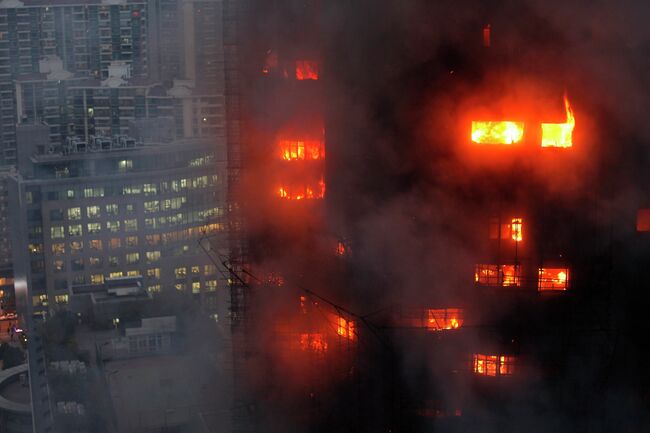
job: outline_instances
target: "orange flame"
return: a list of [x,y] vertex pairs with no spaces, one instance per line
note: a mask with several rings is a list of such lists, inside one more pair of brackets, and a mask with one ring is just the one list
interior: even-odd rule
[[295,184],[290,186],[286,185],[279,186],[277,190],[277,197],[288,200],[301,200],[322,199],[325,195],[325,183],[323,179],[321,179],[314,185]]
[[337,323],[337,331],[338,335],[351,340],[354,340],[356,335],[355,326],[355,322],[347,320],[339,315]]
[[319,77],[318,66],[317,62],[304,60],[296,61],[295,75],[297,80],[318,80]]
[[573,111],[569,103],[567,96],[565,94],[564,100],[567,119],[567,123],[542,123],[542,138],[541,147],[550,147],[567,148],[572,147],[572,135],[575,125],[575,119]]
[[520,142],[522,140],[524,131],[524,122],[502,121],[472,121],[472,142],[479,144],[504,144],[508,145]]
[[314,140],[280,140],[279,143],[280,151],[282,159],[287,161],[306,160],[314,160],[323,159],[325,155],[324,147],[322,141]]
[[473,354],[473,364],[472,369],[475,374],[487,376],[511,376],[514,372],[515,357],[504,355],[495,355]]
[[522,233],[523,223],[523,219],[521,218],[512,218],[511,227],[510,225],[511,233],[511,238],[516,242],[521,242],[523,239]]
[[569,270],[565,268],[539,268],[539,274],[538,289],[541,291],[562,291],[567,290],[568,284]]
[[448,308],[446,309],[428,309],[428,316],[427,329],[431,331],[437,331],[457,329],[461,327],[463,323],[462,310],[457,308]]
[[317,353],[321,353],[327,351],[328,345],[324,338],[322,334],[318,333],[304,333],[300,335],[300,347],[302,351],[308,351]]

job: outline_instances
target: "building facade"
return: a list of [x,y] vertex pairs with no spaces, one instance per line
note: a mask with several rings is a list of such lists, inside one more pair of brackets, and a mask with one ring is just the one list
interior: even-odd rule
[[33,178],[17,175],[11,178],[13,207],[17,218],[23,222],[14,233],[14,244],[23,246],[13,249],[15,273],[25,277],[34,314],[44,316],[51,310],[68,302],[68,288],[78,285],[103,283],[104,279],[125,276],[142,276],[147,290],[155,294],[167,290],[181,291],[199,300],[210,311],[217,311],[217,292],[223,285],[216,268],[198,242],[205,235],[216,235],[223,231],[224,195],[223,163],[219,147],[205,141],[186,141],[173,144],[60,155],[34,155],[28,163],[33,166]]

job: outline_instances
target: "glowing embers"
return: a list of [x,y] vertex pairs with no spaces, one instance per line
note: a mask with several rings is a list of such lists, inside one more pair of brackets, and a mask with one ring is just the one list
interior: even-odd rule
[[565,148],[572,147],[572,135],[575,125],[575,118],[567,97],[565,94],[564,101],[567,119],[566,123],[542,123],[542,138],[541,147],[552,147]]
[[569,275],[569,269],[565,268],[539,268],[538,287],[538,291],[564,291],[568,289]]
[[345,256],[347,251],[345,244],[341,241],[338,241],[335,252],[337,256]]
[[650,232],[650,208],[646,208],[644,209],[639,209],[637,213],[636,232]]
[[499,218],[492,218],[490,221],[489,235],[490,239],[512,240],[516,242],[521,242],[523,239],[523,218],[518,217],[514,217],[509,219],[507,223],[502,223]]
[[471,134],[472,142],[479,144],[500,144],[509,145],[521,142],[524,132],[524,123],[511,121],[472,121],[472,130]]
[[447,308],[445,309],[428,309],[427,312],[428,317],[426,326],[428,331],[438,331],[458,329],[463,325],[463,310],[458,308]]
[[299,335],[299,342],[301,351],[316,353],[325,353],[328,348],[327,342],[324,337],[322,333],[303,333]]
[[475,271],[475,282],[480,285],[498,287],[517,287],[521,286],[520,266],[516,265],[504,265],[482,264],[477,264]]
[[473,363],[472,370],[474,374],[494,377],[499,376],[510,376],[514,374],[515,357],[506,355],[495,355],[473,354]]
[[317,160],[325,158],[325,151],[323,142],[318,140],[284,140],[279,140],[278,145],[280,150],[281,158],[286,161]]
[[318,63],[315,61],[301,60],[295,61],[295,74],[296,80],[318,80],[319,76],[319,72]]
[[353,341],[356,337],[356,333],[355,322],[351,321],[339,316],[337,319],[337,334],[342,337]]
[[289,200],[305,200],[320,199],[324,198],[326,189],[324,180],[321,178],[319,181],[308,184],[299,184],[295,183],[290,185],[282,185],[277,188],[277,196],[282,199]]

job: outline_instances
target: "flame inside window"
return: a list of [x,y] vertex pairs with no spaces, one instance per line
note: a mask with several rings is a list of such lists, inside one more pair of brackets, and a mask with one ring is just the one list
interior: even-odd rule
[[521,285],[520,268],[518,265],[504,265],[480,264],[476,266],[475,273],[475,282],[480,285],[489,286],[518,287]]
[[650,232],[650,209],[639,209],[637,212],[637,221],[636,228],[637,232]]
[[297,80],[318,80],[319,76],[318,65],[317,61],[298,60],[300,61],[296,61],[295,74]]
[[427,329],[431,331],[437,331],[457,329],[461,327],[463,323],[463,310],[456,308],[449,308],[445,309],[427,309],[428,316],[427,325]]
[[282,159],[287,161],[308,160],[316,160],[323,159],[325,156],[324,146],[322,141],[316,140],[279,140],[279,147]]
[[513,375],[515,359],[513,356],[503,355],[496,355],[474,354],[473,357],[473,372],[478,375],[490,376],[494,377],[497,376],[508,376]]
[[323,179],[319,181],[311,184],[300,184],[282,185],[277,188],[277,196],[282,199],[291,200],[301,200],[322,199],[325,195],[325,183]]
[[346,253],[346,248],[345,244],[341,241],[338,241],[336,249],[336,255],[340,256],[344,256]]
[[542,138],[541,147],[552,147],[565,148],[572,147],[572,135],[575,125],[575,118],[567,97],[565,94],[564,101],[567,119],[566,123],[542,123]]
[[538,287],[539,291],[562,291],[567,290],[568,286],[569,270],[566,268],[539,268],[539,274]]
[[523,218],[517,217],[511,218],[509,223],[501,223],[499,218],[492,218],[490,221],[489,235],[490,239],[514,240],[516,242],[521,242],[523,239]]
[[327,351],[328,345],[324,338],[323,334],[317,333],[303,333],[299,335],[300,339],[300,348],[302,351],[318,353],[323,353]]
[[337,334],[342,337],[352,340],[354,340],[356,335],[355,326],[355,322],[347,320],[344,318],[339,316],[337,320]]
[[508,145],[517,143],[522,140],[524,131],[524,122],[502,121],[473,121],[471,137],[473,142],[479,144],[503,144]]

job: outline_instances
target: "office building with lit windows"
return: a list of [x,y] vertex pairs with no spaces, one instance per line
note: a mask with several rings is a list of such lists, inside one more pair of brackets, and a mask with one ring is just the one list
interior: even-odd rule
[[[102,283],[106,280],[119,277],[142,276],[143,287],[154,295],[167,290],[183,292],[195,299],[210,313],[219,313],[225,303],[224,282],[200,241],[203,236],[218,236],[224,230],[225,198],[225,167],[222,145],[203,140],[188,140],[166,144],[126,147],[116,139],[107,148],[67,149],[65,154],[39,154],[38,150],[23,157],[19,154],[19,173],[9,177],[10,200],[15,216],[12,226],[14,268],[17,279],[26,282],[25,311],[41,317],[67,304],[69,289],[76,286]],[[41,138],[47,137],[47,127],[41,126]]]

